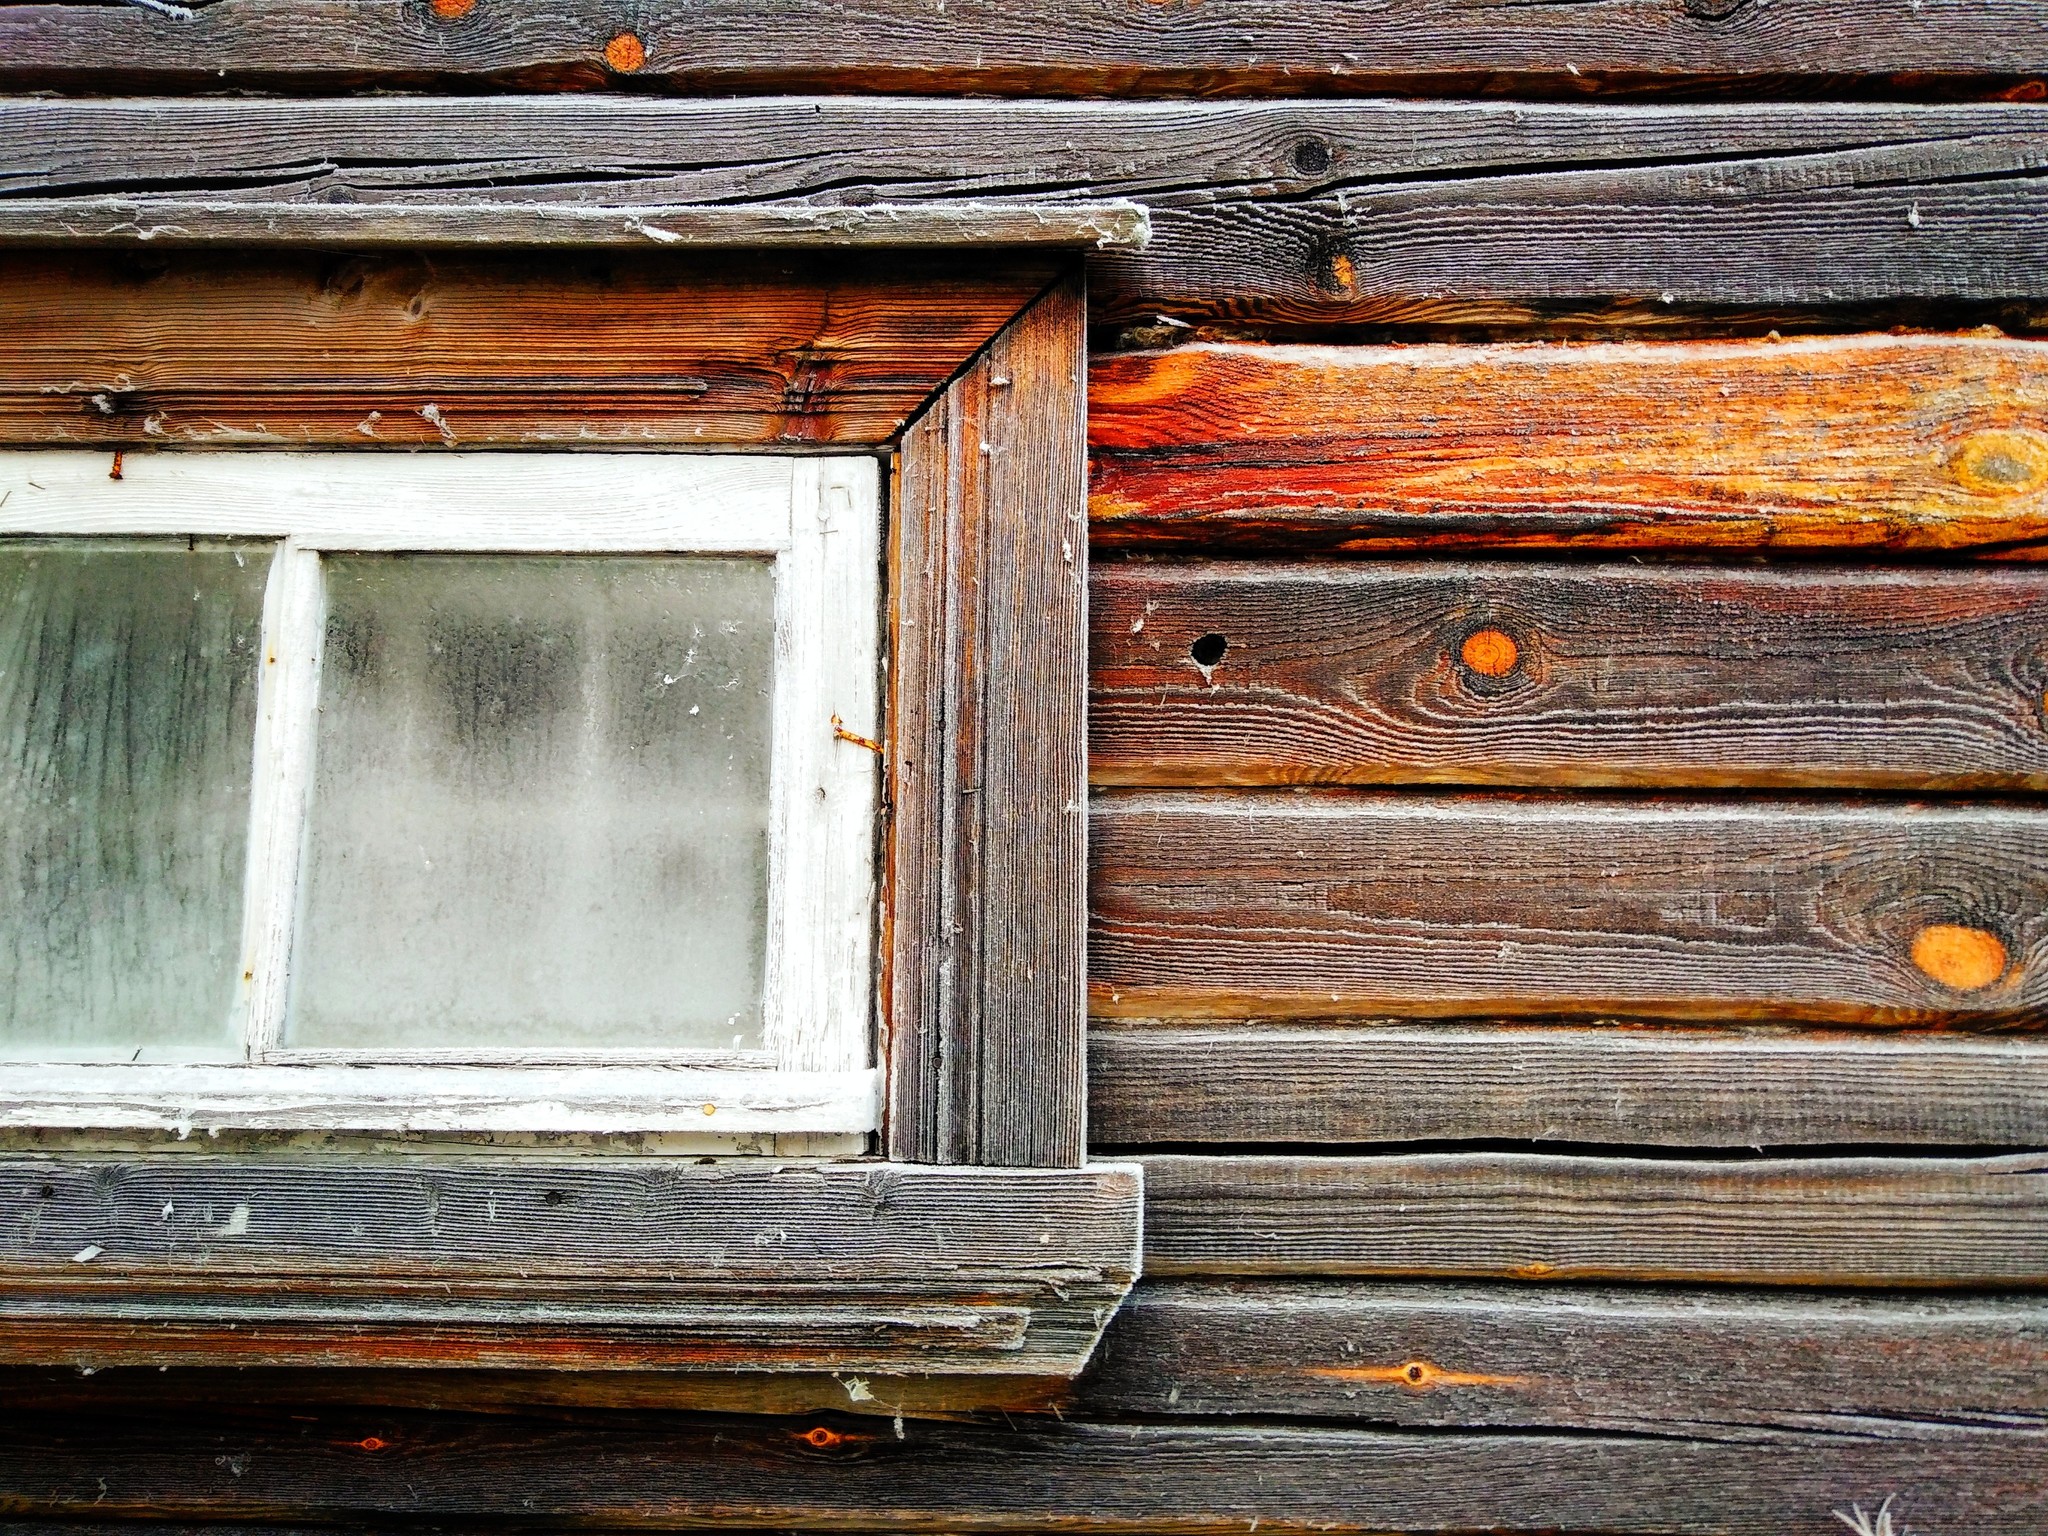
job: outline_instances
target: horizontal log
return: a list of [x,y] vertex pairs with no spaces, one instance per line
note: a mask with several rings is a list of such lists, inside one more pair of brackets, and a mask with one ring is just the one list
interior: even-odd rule
[[1178,793],[1125,791],[1097,796],[1091,817],[1091,1003],[1098,1016],[1144,1018],[1581,1015],[1828,1020],[1868,1025],[2038,1023],[2048,1002],[2048,813],[2023,805],[1888,805],[1789,800],[1695,801],[1625,797],[1452,795],[1326,790]]
[[1071,1171],[742,1160],[292,1159],[191,1153],[125,1158],[19,1154],[0,1161],[0,1364],[428,1365],[509,1368],[881,1370],[1044,1377],[1073,1374],[1138,1270],[1139,1182],[1131,1167],[1098,1165]]
[[1134,205],[980,203],[842,207],[658,205],[649,207],[490,203],[333,205],[308,203],[98,199],[0,199],[0,246],[312,246],[351,250],[498,247],[739,249],[1143,246],[1149,229],[1145,210]]
[[128,12],[60,2],[17,6],[0,33],[0,82],[91,89],[140,84],[207,89],[223,85],[510,84],[586,88],[635,81],[698,94],[845,89],[1033,93],[1273,92],[1303,94],[1496,87],[1576,92],[1601,79],[1634,86],[1743,75],[2013,77],[2048,71],[2048,26],[2025,0],[1991,0],[1917,13],[1815,0],[1781,0],[1767,8],[1662,6],[1642,0],[1602,7],[1598,15],[1430,0],[1397,11],[1369,8],[1317,13],[1265,0],[1223,0],[1195,25],[1136,0],[1097,0],[1082,12],[1045,0],[1023,5],[957,0],[942,13],[902,0],[870,6],[854,28],[826,0],[650,0],[627,15],[584,0],[534,11],[497,3],[376,5],[363,0],[249,0]]
[[1786,341],[1548,346],[1353,348],[1210,345],[1102,358],[1091,372],[1092,515],[1096,539],[1114,545],[1275,545],[1351,550],[1572,545],[1934,549],[2037,554],[2048,536],[2048,438],[2036,425],[2048,403],[2048,344],[1973,336],[1852,336]]
[[1978,1421],[2048,1429],[2048,1301],[2040,1297],[1857,1296],[1567,1287],[1182,1281],[1141,1284],[1118,1315],[1075,1395],[1074,1413],[1115,1416],[1284,1416],[1368,1420],[1411,1427],[1564,1427],[1657,1434],[1768,1425],[1909,1438],[1932,1421]]
[[0,1503],[14,1528],[38,1518],[364,1522],[503,1530],[507,1524],[647,1529],[1042,1530],[1102,1532],[1403,1531],[1412,1533],[1646,1531],[1665,1536],[1840,1536],[1835,1511],[1875,1510],[1888,1496],[1913,1529],[1987,1536],[2035,1536],[2048,1518],[2040,1436],[2019,1431],[1928,1428],[1920,1439],[1788,1432],[1716,1439],[1604,1434],[1499,1433],[1478,1435],[1300,1426],[1038,1423],[1012,1426],[635,1414],[534,1419],[332,1409],[293,1414],[189,1412],[165,1417],[16,1415],[0,1422]]
[[1987,1159],[1836,1158],[1706,1161],[1480,1152],[1373,1157],[1147,1156],[1145,1267],[1147,1275],[1411,1276],[1845,1286],[2041,1287],[2048,1284],[2048,1158],[2037,1154]]
[[1346,1143],[1501,1140],[1682,1147],[1783,1147],[1835,1145],[2016,1146],[2048,1144],[2048,1048],[2034,1041],[1932,1035],[1856,1037],[1839,1034],[1524,1026],[1122,1027],[1105,1020],[1090,1034],[1090,1127],[1098,1147],[1157,1143]]
[[952,1420],[978,1414],[1030,1414],[1065,1411],[1071,1394],[1071,1377],[920,1373],[907,1375],[867,1369],[830,1372],[750,1369],[735,1361],[718,1367],[636,1367],[625,1352],[606,1360],[593,1351],[574,1369],[506,1369],[407,1363],[401,1368],[308,1363],[290,1366],[92,1366],[0,1366],[0,1395],[16,1412],[168,1414],[205,1408],[238,1411],[260,1406],[282,1416],[305,1411],[309,1406],[373,1407],[441,1413],[627,1409],[645,1411],[791,1415],[828,1413]]
[[[1906,298],[1988,300],[2048,293],[2048,256],[2031,237],[2047,193],[2032,175],[2048,157],[2048,109],[2037,105],[1748,104],[1655,108],[1468,102],[1029,102],[862,100],[497,100],[462,99],[106,101],[25,99],[0,103],[1,194],[22,198],[292,200],[341,205],[389,202],[832,205],[1133,200],[1150,209],[1154,238],[1144,251],[1101,251],[1091,262],[1091,312],[1096,322],[1172,317],[1315,329],[1445,313],[1492,318],[1535,302],[1629,299],[1628,323],[1649,325],[1690,305],[1839,305]],[[80,29],[159,31],[175,47],[231,13],[212,7],[183,29],[130,9],[59,7],[64,57],[107,67]],[[391,10],[335,23],[296,3],[275,25],[308,32],[292,49],[345,45],[353,71]],[[51,27],[52,7],[0,6],[0,61]],[[689,19],[691,57],[705,57],[716,21],[698,6]],[[837,23],[788,35],[828,37],[835,60],[858,41]],[[945,26],[958,7],[918,11],[918,27]],[[748,37],[771,42],[787,34],[754,20]]]
[[603,1369],[555,1371],[120,1368],[0,1370],[0,1392],[15,1411],[74,1416],[261,1409],[299,1414],[314,1406],[512,1413],[524,1407],[943,1418],[971,1411],[1061,1411],[1068,1419],[1229,1417],[1355,1419],[1419,1428],[1565,1428],[1662,1434],[1786,1428],[1912,1439],[1943,1423],[1988,1422],[2038,1429],[2048,1425],[2048,1307],[2039,1296],[1874,1295],[1469,1283],[1145,1280],[1123,1303],[1079,1384],[1002,1378]]
[[2041,789],[2048,786],[2048,575],[2033,571],[1738,569],[1480,563],[1098,564],[1091,581],[1090,776],[1099,785],[1451,783]]
[[16,251],[0,254],[0,443],[110,446],[695,446],[707,443],[862,446],[890,441],[933,393],[1051,280],[1057,255],[958,258],[909,252],[832,255],[603,252],[349,256],[318,252]]

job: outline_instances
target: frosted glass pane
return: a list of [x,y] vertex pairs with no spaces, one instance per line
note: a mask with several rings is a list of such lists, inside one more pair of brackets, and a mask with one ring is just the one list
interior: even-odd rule
[[304,895],[286,1043],[311,1048],[621,1047],[679,1049],[759,1048],[766,937],[766,869],[774,578],[767,560],[727,557],[359,556],[324,561],[328,605]]
[[15,1056],[97,1047],[137,1048],[149,1055],[238,1050],[234,1029],[264,584],[270,546],[206,547],[77,541],[0,544],[0,1050]]

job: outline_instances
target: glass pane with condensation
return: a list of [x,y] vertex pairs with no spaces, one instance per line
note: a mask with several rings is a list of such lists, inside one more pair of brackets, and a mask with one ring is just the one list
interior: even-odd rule
[[285,1045],[297,1048],[435,1050],[594,1048],[698,1050],[760,1049],[766,922],[774,571],[768,560],[730,557],[496,556],[339,556],[324,561],[327,605],[306,870]]
[[240,1053],[235,1023],[263,602],[272,548],[81,540],[0,543],[0,1051],[16,1057],[118,1052],[142,1059]]

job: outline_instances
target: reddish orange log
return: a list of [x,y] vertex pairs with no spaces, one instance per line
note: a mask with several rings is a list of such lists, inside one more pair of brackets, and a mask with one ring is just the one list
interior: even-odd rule
[[314,252],[18,252],[0,258],[0,445],[437,447],[877,444],[886,441],[1047,283],[1054,268],[1043,258],[992,259],[965,271],[957,258],[906,253],[813,257],[647,252],[339,256]]
[[1366,551],[1432,547],[1677,546],[1935,549],[2035,558],[2048,533],[2048,344],[1983,336],[1864,336],[1789,341],[1381,347],[1203,346],[1099,358],[1091,371],[1092,520],[1097,542],[1113,546],[1201,545]]

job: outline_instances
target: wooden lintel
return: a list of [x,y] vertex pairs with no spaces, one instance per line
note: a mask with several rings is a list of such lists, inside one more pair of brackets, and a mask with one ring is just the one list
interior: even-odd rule
[[0,442],[13,446],[463,448],[661,449],[726,446],[850,450],[887,443],[1072,258],[1058,251],[762,250],[669,249],[645,239],[603,250],[461,249],[386,251],[125,248],[19,249],[0,252]]

